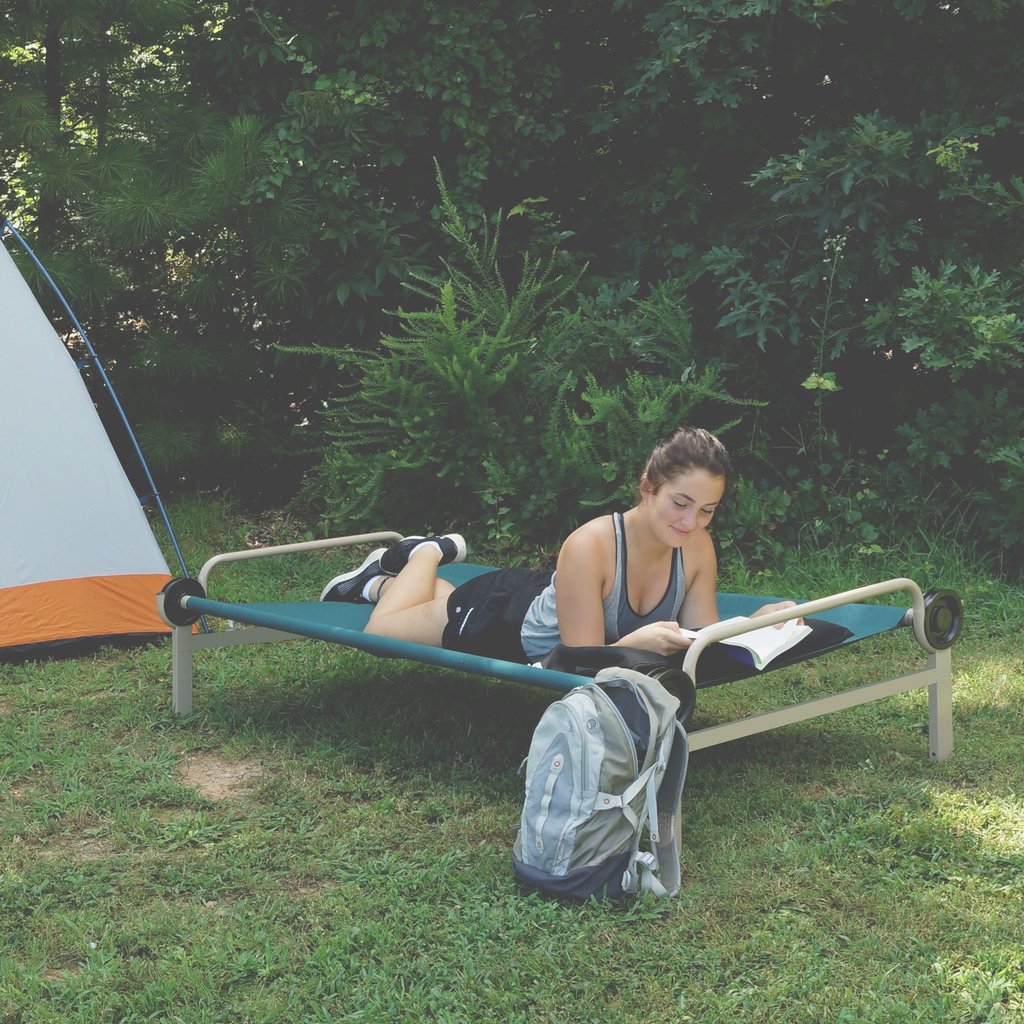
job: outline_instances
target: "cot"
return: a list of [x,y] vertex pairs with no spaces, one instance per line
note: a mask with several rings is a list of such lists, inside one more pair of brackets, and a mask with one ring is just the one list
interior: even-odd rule
[[[172,706],[174,714],[187,717],[193,710],[194,653],[201,650],[300,638],[318,639],[388,658],[400,658],[562,692],[581,684],[580,675],[374,636],[363,631],[371,609],[367,605],[313,602],[233,603],[209,599],[206,586],[212,569],[227,562],[365,544],[379,545],[402,539],[395,531],[380,531],[215,555],[207,561],[196,578],[173,579],[157,596],[158,612],[172,628]],[[957,595],[947,589],[924,592],[911,579],[897,578],[813,600],[756,619],[757,628],[800,616],[811,616],[846,627],[850,634],[839,647],[895,629],[906,628],[926,655],[926,667],[739,719],[695,729],[688,734],[691,752],[923,687],[927,688],[929,705],[928,729],[930,757],[943,761],[953,752],[951,647],[961,629],[962,605]],[[750,670],[700,680],[699,660],[708,646],[752,627],[722,623],[689,647],[682,665],[683,676],[703,688],[754,673]],[[722,618],[749,614],[771,598],[719,593],[719,610]],[[486,566],[461,563],[441,567],[441,575],[455,585],[490,569]],[[894,592],[908,595],[910,607],[874,605],[865,602]],[[193,626],[202,616],[225,620],[229,628],[210,632],[197,632]],[[793,663],[783,656],[764,671]]]

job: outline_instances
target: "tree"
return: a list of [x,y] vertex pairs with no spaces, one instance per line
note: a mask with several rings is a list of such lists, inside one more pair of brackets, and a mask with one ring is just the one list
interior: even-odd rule
[[[151,445],[191,480],[266,478],[269,458],[287,492],[321,447],[324,401],[347,382],[334,359],[289,356],[295,347],[373,351],[411,275],[436,262],[443,240],[432,170],[438,161],[460,214],[472,230],[516,204],[529,214],[504,224],[512,251],[538,226],[590,264],[582,296],[651,293],[662,281],[685,282],[696,361],[733,366],[730,390],[755,398],[787,397],[758,415],[751,464],[760,493],[785,496],[794,524],[822,499],[873,521],[857,527],[867,542],[894,506],[918,513],[908,495],[926,493],[949,473],[979,497],[985,531],[1002,538],[1015,529],[999,508],[1016,507],[1019,401],[1004,379],[1018,351],[1023,254],[1015,224],[1024,202],[1020,171],[1023,0],[967,0],[957,5],[927,5],[918,0],[612,0],[562,3],[353,0],[329,7],[306,0],[180,6],[170,0],[33,0],[2,21],[1,74],[10,82],[1,119],[4,206],[34,229],[62,281],[113,338],[117,373],[150,420]],[[996,412],[985,444],[976,423],[978,405]]]

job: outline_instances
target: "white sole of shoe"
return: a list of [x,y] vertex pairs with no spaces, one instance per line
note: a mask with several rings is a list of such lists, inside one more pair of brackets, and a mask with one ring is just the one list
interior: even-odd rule
[[457,552],[456,557],[452,560],[455,562],[463,562],[467,556],[467,545],[463,536],[459,534],[454,533],[446,535],[455,542]]
[[365,570],[372,563],[379,560],[381,556],[387,549],[383,547],[370,553],[358,568],[339,575],[334,578],[326,585],[321,593],[319,600],[324,601],[329,591],[339,584],[355,578]]

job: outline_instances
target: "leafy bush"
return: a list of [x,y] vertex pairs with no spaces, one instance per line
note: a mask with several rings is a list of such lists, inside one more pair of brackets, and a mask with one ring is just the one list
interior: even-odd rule
[[[292,494],[309,458],[339,467],[309,484],[327,510],[353,478],[372,490],[380,437],[398,452],[388,476],[424,480],[462,504],[444,513],[461,520],[483,502],[496,535],[511,537],[530,513],[540,535],[545,517],[577,516],[583,503],[620,501],[657,421],[689,417],[713,424],[723,379],[731,394],[772,398],[739,448],[750,491],[735,523],[765,559],[819,528],[869,544],[956,512],[986,544],[1023,561],[1020,401],[1010,383],[1024,361],[1021,149],[1024,4],[990,0],[925,5],[918,0],[617,1],[610,4],[377,0],[334,6],[295,0],[219,5],[216,16],[195,18],[188,4],[119,2],[96,5],[19,4],[0,28],[0,208],[26,229],[92,333],[158,472],[180,487],[245,488],[269,502]],[[377,344],[417,268],[437,267],[443,210],[430,179],[431,156],[444,167],[464,224],[476,230],[509,194],[530,195],[575,229],[574,249],[587,255],[586,299],[559,290],[575,270],[566,262],[534,267],[552,291],[503,290],[459,243],[466,282],[452,276],[455,336],[440,344],[448,324],[399,320],[392,341],[438,349],[451,364],[427,374],[412,354]],[[329,412],[332,428],[355,433],[348,444],[319,434],[324,399],[352,381],[410,409]],[[354,357],[288,358],[297,345],[388,354],[391,369]],[[422,281],[425,315],[444,308],[441,283]],[[392,373],[412,373],[406,395],[385,382]],[[504,223],[507,236],[528,218]]]
[[897,344],[914,357],[915,396],[909,408],[915,410],[895,431],[893,478],[905,508],[911,495],[940,494],[945,503],[958,494],[968,497],[976,511],[975,533],[1008,554],[1011,562],[1019,559],[1024,548],[1024,481],[1018,467],[1022,446],[1021,425],[1024,409],[1018,389],[1007,384],[1024,367],[1024,321],[1020,320],[1020,290],[996,271],[986,271],[974,262],[961,267],[943,261],[933,275],[920,267],[913,269],[912,282],[866,322],[876,345]]
[[463,527],[496,546],[553,543],[582,518],[632,502],[637,476],[654,442],[679,424],[742,403],[723,391],[721,365],[696,366],[689,323],[678,283],[666,282],[643,298],[605,288],[589,301],[574,294],[585,268],[559,247],[540,257],[527,248],[512,286],[499,252],[500,230],[471,233],[441,183],[446,230],[456,251],[439,276],[418,276],[413,291],[428,301],[427,309],[397,312],[400,331],[382,338],[374,352],[348,350],[336,356],[348,385],[330,404],[327,432],[331,440],[320,467],[308,480],[303,497],[317,503],[333,528],[387,523],[401,530]]
[[[786,396],[763,415],[755,470],[761,507],[782,514],[782,504],[765,493],[778,486],[788,495],[784,520],[775,521],[770,547],[787,549],[817,524],[829,540],[872,544],[893,542],[910,529],[942,536],[953,522],[970,525],[970,539],[1000,552],[1008,569],[1024,562],[1024,524],[1019,514],[1024,498],[1015,459],[1020,450],[1023,407],[1016,389],[1008,384],[1024,366],[1020,248],[999,223],[1024,211],[1024,185],[1009,187],[985,174],[982,156],[997,151],[993,142],[1014,129],[1001,117],[971,133],[993,141],[973,142],[948,114],[929,114],[912,126],[877,111],[801,138],[792,153],[773,156],[748,180],[752,198],[746,236],[709,249],[704,264],[719,290],[724,349],[760,392]],[[752,541],[764,548],[763,533]]]

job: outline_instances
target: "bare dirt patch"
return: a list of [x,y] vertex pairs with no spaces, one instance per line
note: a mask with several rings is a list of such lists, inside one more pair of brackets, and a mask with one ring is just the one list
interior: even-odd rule
[[231,761],[216,753],[199,751],[191,753],[176,773],[181,783],[197,790],[203,797],[213,800],[228,800],[239,799],[250,789],[261,781],[264,775],[263,764],[250,760]]
[[74,974],[81,970],[81,964],[75,961],[68,960],[58,965],[45,969],[41,977],[44,982],[53,984],[60,983],[67,980],[67,974]]
[[35,792],[37,787],[44,776],[44,773],[38,770],[33,770],[27,776],[11,784],[9,791],[15,801],[20,801],[32,796]]
[[254,513],[247,517],[245,542],[247,548],[259,548],[284,544],[294,542],[309,526],[294,519],[289,515],[279,510],[270,510],[263,513]]
[[108,689],[101,689],[103,690],[89,691],[81,694],[82,699],[88,701],[96,701],[105,700],[109,698],[121,698],[123,695]]
[[61,837],[51,841],[39,849],[39,855],[45,859],[60,858],[62,857],[81,862],[101,861],[113,857],[117,851],[115,845],[108,839],[93,836],[79,835],[81,836]]

